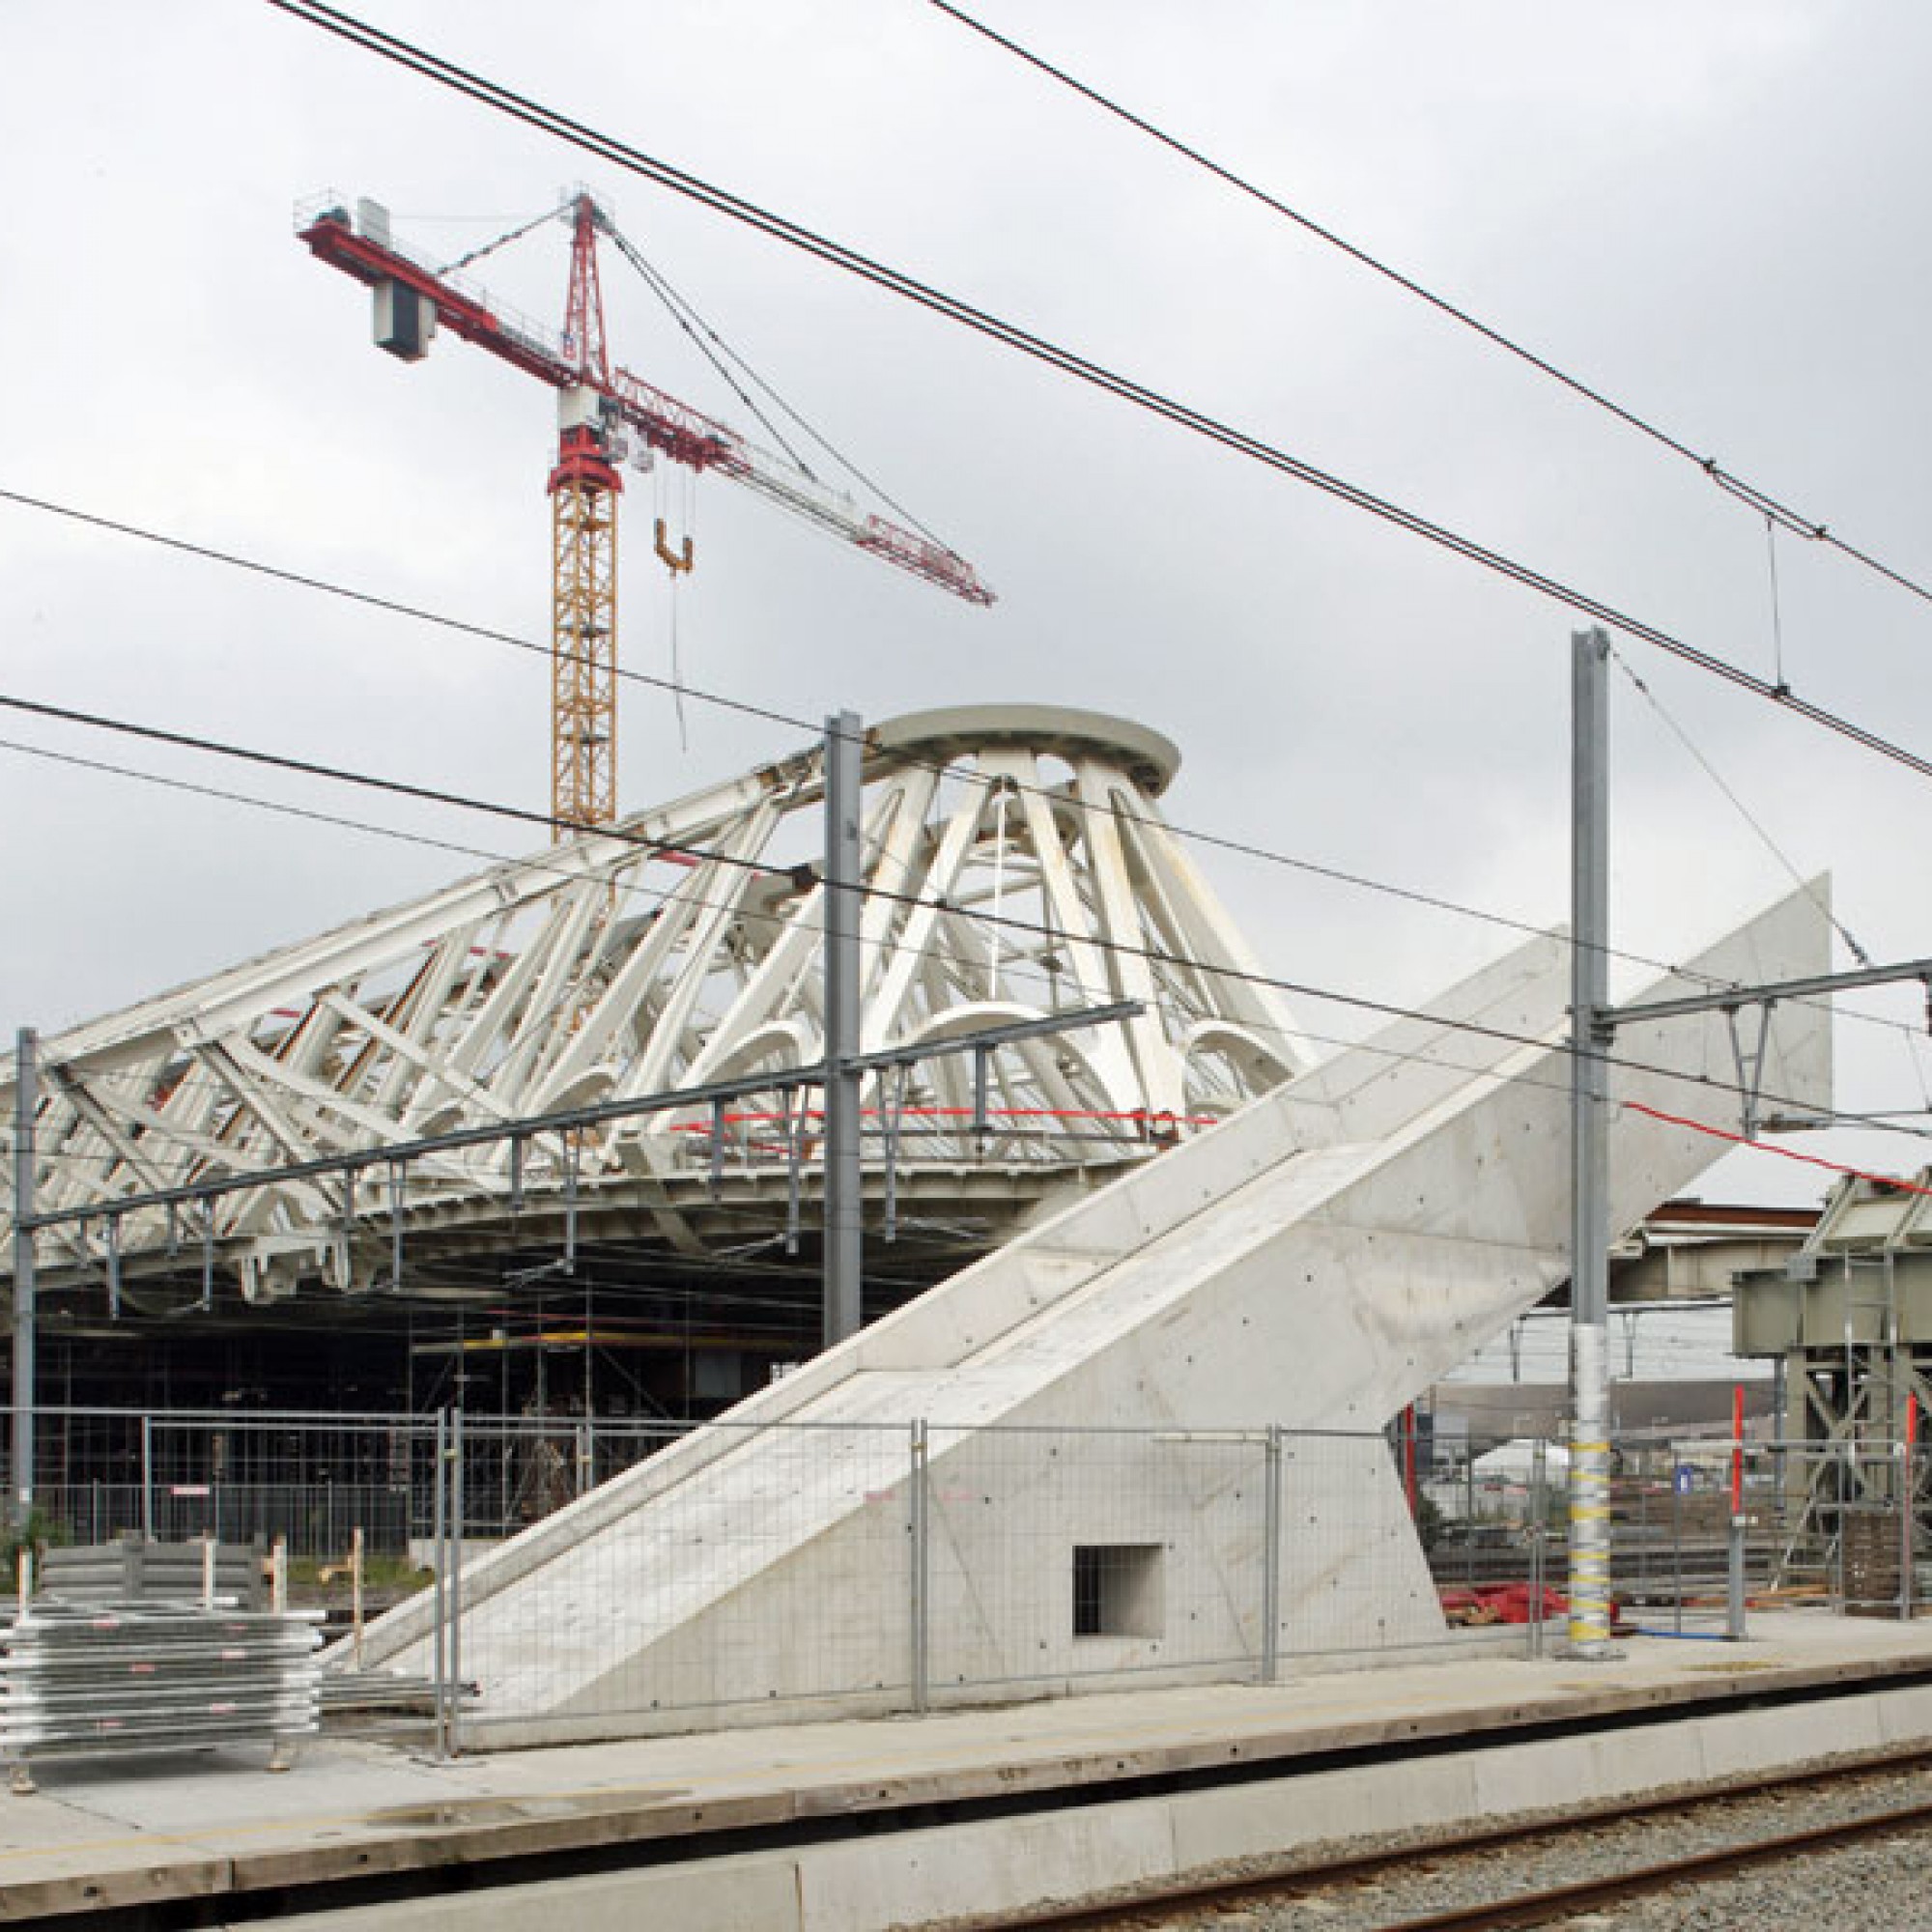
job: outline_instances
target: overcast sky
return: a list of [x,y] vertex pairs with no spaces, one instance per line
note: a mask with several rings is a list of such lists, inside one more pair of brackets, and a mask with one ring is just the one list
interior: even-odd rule
[[[1543,923],[1566,916],[1568,612],[359,52],[255,0],[7,0],[0,8],[0,151],[13,187],[0,236],[0,484],[543,640],[548,637],[550,396],[452,337],[412,368],[370,349],[365,294],[295,242],[293,204],[326,186],[387,202],[401,237],[449,258],[587,182],[637,243],[793,402],[977,565],[1002,601],[970,610],[710,480],[696,494],[698,571],[677,596],[684,675],[802,719],[1019,698],[1106,708],[1160,726],[1183,748],[1175,821]],[[1921,4],[986,4],[982,15],[1908,573],[1932,581],[1923,214],[1932,135],[1921,102],[1932,19]],[[1775,669],[1765,527],[1697,472],[912,0],[627,5],[364,2],[364,17],[1202,408],[1767,675]],[[541,809],[548,794],[548,670],[540,659],[0,505],[0,689]],[[542,844],[485,820],[284,780],[0,713],[7,903],[0,1026],[60,1027],[443,882],[470,863],[445,852],[47,762],[23,745],[237,789],[505,854]],[[1931,954],[1932,785],[1632,643],[1628,659],[1800,870],[1833,869],[1843,918],[1878,958]],[[1627,685],[1615,707],[1615,933],[1633,952],[1677,958],[1789,887],[1789,874]],[[1270,968],[1294,980],[1409,1001],[1499,950],[1492,927],[1212,853],[1205,866]],[[1789,536],[1777,543],[1784,673],[1804,696],[1932,752],[1932,607]],[[625,690],[619,795],[636,808],[795,748],[802,735],[692,703],[686,750],[667,700]],[[727,421],[744,415],[613,257],[606,298],[616,358]],[[648,554],[652,483],[629,491],[622,657],[639,670],[669,668],[671,596]],[[1927,1055],[1900,1031],[1840,1023],[1841,1104],[1924,1106]],[[549,227],[476,271],[517,306],[560,319],[567,242]],[[1815,1199],[1817,1173],[1752,1156],[1706,1192]],[[1866,1134],[1813,1149],[1910,1172],[1923,1143]],[[1311,1034],[1359,1033],[1347,1009],[1300,1003]],[[1917,990],[1845,1003],[1917,1022]]]

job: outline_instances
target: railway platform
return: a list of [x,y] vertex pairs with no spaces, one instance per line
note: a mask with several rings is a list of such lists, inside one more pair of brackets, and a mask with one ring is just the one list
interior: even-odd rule
[[1042,1906],[1375,1835],[1454,1832],[1478,1820],[1599,1804],[1659,1789],[1747,1781],[1779,1768],[1932,1746],[1932,1623],[1877,1622],[1793,1609],[1754,1614],[1744,1643],[1631,1637],[1615,1661],[1532,1660],[1481,1644],[1439,1661],[1344,1670],[1286,1669],[1278,1683],[1118,1691],[910,1719],[806,1723],[438,1760],[371,1742],[327,1737],[305,1746],[292,1773],[269,1776],[262,1750],[37,1767],[38,1791],[0,1799],[0,1922],[118,1925],[243,1924],[265,1918],[348,1932],[487,1927],[662,1925],[685,1932],[860,1932],[895,1926],[987,1925]]

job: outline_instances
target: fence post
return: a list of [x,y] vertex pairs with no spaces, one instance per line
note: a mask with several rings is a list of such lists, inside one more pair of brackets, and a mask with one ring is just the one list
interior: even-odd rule
[[1742,1382],[1734,1386],[1732,1413],[1732,1441],[1729,1476],[1729,1537],[1727,1548],[1727,1635],[1731,1641],[1743,1641],[1746,1634],[1746,1591],[1747,1518],[1744,1501],[1744,1452],[1745,1394]]
[[144,1543],[153,1543],[155,1536],[154,1496],[153,1416],[145,1413],[141,1416],[141,1461],[142,1482],[141,1516],[142,1535]]
[[1837,1492],[1836,1533],[1836,1600],[1839,1612],[1843,1614],[1849,1604],[1850,1572],[1848,1562],[1849,1527],[1853,1495],[1857,1486],[1855,1447],[1848,1435],[1842,1441],[1842,1458],[1835,1487]]
[[451,1756],[461,1753],[461,1674],[462,1573],[465,1523],[464,1437],[464,1408],[459,1405],[453,1413],[452,1434],[450,1516],[451,1520],[451,1557],[448,1598],[450,1614],[449,1658],[450,1699],[449,1748]]
[[923,1417],[910,1424],[908,1493],[910,1540],[910,1693],[913,1712],[923,1715],[929,1706],[929,1614],[928,1424]]
[[1282,1540],[1282,1430],[1280,1424],[1270,1424],[1265,1435],[1264,1475],[1264,1526],[1260,1681],[1267,1685],[1276,1682],[1279,1662],[1280,1585]]
[[1730,1516],[1727,1556],[1727,1637],[1733,1641],[1743,1641],[1747,1635],[1746,1540],[1747,1518],[1740,1510]]
[[359,1670],[363,1663],[364,1605],[364,1534],[362,1525],[358,1523],[352,1529],[350,1557],[352,1599],[353,1665]]
[[1464,1482],[1463,1525],[1465,1583],[1473,1587],[1475,1580],[1475,1484],[1474,1470],[1475,1453],[1473,1440],[1464,1436]]
[[1670,1471],[1671,1586],[1673,1601],[1673,1629],[1679,1635],[1683,1634],[1685,1589],[1683,1537],[1683,1517],[1679,1471],[1680,1467],[1677,1445],[1674,1440],[1667,1444]]
[[1530,1483],[1530,1578],[1527,1634],[1528,1657],[1539,1661],[1544,1653],[1545,1594],[1547,1568],[1547,1444],[1540,1436],[1533,1442]]
[[433,1703],[435,1712],[436,1754],[440,1760],[448,1757],[447,1630],[448,1525],[445,1490],[447,1475],[447,1409],[437,1410],[434,1444],[432,1542],[434,1576]]
[[1916,1579],[1914,1573],[1916,1530],[1916,1456],[1918,1421],[1918,1401],[1916,1392],[1908,1392],[1905,1406],[1901,1466],[1901,1619],[1909,1621],[1915,1614]]

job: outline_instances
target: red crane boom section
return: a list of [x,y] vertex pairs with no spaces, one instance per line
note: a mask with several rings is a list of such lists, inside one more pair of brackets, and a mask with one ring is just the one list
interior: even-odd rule
[[620,421],[663,456],[697,471],[716,470],[880,557],[973,604],[989,606],[995,599],[968,562],[947,547],[862,508],[795,465],[754,445],[734,431],[618,367],[593,369],[580,351],[459,279],[427,267],[394,244],[356,233],[345,209],[330,206],[298,233],[318,259],[370,287],[391,281],[432,304],[438,324],[559,391],[586,387],[610,399]]

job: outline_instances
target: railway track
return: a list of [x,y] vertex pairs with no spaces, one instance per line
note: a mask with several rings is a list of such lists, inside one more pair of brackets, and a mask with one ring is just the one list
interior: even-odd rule
[[[1321,1925],[1335,1932],[1484,1932],[1488,1928],[1567,1925],[1585,1914],[1862,1843],[1932,1829],[1932,1753],[1920,1747],[1894,1755],[1605,1807],[1391,1846],[1112,1898],[1102,1903],[976,1921],[982,1932],[1195,1932],[1195,1928]],[[1581,1877],[1561,1874],[1579,1861],[1595,1866]],[[1665,1841],[1646,1850],[1645,1837]]]

